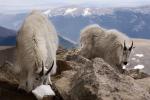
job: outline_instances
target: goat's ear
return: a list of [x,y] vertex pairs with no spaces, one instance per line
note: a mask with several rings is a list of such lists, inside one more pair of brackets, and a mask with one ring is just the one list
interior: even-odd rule
[[54,61],[53,61],[51,66],[45,74],[46,75],[48,75],[51,71],[54,65]]
[[45,75],[44,74],[44,64],[42,60],[42,69],[40,73],[38,74],[41,76]]

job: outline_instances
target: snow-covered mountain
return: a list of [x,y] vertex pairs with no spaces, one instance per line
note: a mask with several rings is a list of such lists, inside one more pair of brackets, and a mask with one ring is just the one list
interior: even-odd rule
[[116,29],[125,33],[131,37],[138,38],[143,38],[150,39],[150,33],[149,35],[150,29],[150,6],[137,7],[131,8],[93,8],[70,6],[72,7],[66,7],[51,9],[46,10],[47,14],[53,22],[55,25],[57,29],[62,35],[71,39],[71,40],[78,41],[79,37],[80,30],[87,25],[92,24],[98,24],[103,27],[110,29],[112,29],[110,28]]
[[72,6],[66,6],[68,7],[63,7],[51,9],[46,10],[44,13],[49,15],[49,17],[60,16],[70,16],[74,17],[79,16],[85,16],[96,15],[100,15],[109,14],[113,13],[113,9],[115,8],[90,8],[86,7]]
[[14,30],[18,30],[20,27],[24,19],[27,15],[27,13],[23,13],[13,14],[9,14],[4,12],[3,14],[0,14],[0,26],[10,29]]
[[88,7],[72,6],[68,6],[66,7],[52,8],[45,11],[45,14],[47,14],[51,17],[60,15],[65,16],[70,15],[75,17],[76,16],[87,16],[94,15],[98,15],[100,16],[105,15],[107,14],[112,15],[117,11],[130,11],[135,13],[139,13],[148,14],[150,13],[150,6],[134,7],[124,7],[120,8],[122,7],[118,8],[95,8],[91,7],[93,8]]
[[[65,7],[61,7],[52,9],[48,9],[43,11],[46,15],[48,15],[50,20],[53,22],[58,32],[62,36],[67,38],[71,40],[71,42],[73,41],[77,42],[79,39],[79,34],[81,29],[87,25],[92,24],[98,24],[103,27],[110,29],[112,29],[110,28],[116,29],[127,34],[128,36],[136,38],[143,38],[150,39],[150,33],[149,35],[150,29],[150,6],[135,7],[111,8],[99,8],[89,7],[71,6],[67,6]],[[21,13],[23,14],[14,14],[16,15],[10,14],[4,14],[0,14],[0,26],[3,26],[7,28],[13,29],[17,31],[17,30],[20,26],[23,20],[27,14],[25,13]]]

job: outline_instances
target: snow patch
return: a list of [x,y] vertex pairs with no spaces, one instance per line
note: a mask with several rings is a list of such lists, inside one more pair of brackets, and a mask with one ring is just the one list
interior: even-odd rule
[[48,16],[52,16],[50,15],[51,11],[50,9],[45,11],[42,13]]
[[68,8],[68,10],[67,8],[64,14],[64,15],[71,14],[78,9],[76,8]]
[[131,58],[131,60],[136,60],[136,58]]
[[138,58],[144,57],[144,54],[135,54],[135,56],[140,57]]
[[83,14],[81,15],[86,16],[87,16],[91,15],[90,8],[85,8]]
[[143,69],[144,67],[144,65],[138,65],[134,66],[134,69]]

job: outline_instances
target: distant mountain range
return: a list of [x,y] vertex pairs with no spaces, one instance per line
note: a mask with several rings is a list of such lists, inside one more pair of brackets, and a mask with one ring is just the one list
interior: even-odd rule
[[13,30],[2,27],[0,27],[0,45],[15,45],[16,41],[16,32]]
[[[56,28],[58,32],[66,40],[70,42],[70,43],[74,43],[78,42],[79,38],[79,34],[81,29],[90,24],[98,24],[103,27],[109,29],[116,29],[122,32],[123,32],[129,36],[135,38],[143,38],[150,39],[150,33],[149,35],[150,29],[150,6],[147,6],[127,8],[97,8],[89,7],[91,8],[76,6],[68,6],[64,7],[61,7],[53,9],[49,9],[44,11],[43,12],[48,15],[50,20],[52,21]],[[0,14],[0,26],[2,26],[17,31],[24,19],[27,15],[27,13],[12,14],[8,14],[4,13],[6,14]]]
[[53,22],[57,29],[62,35],[71,39],[71,40],[78,41],[79,37],[80,30],[86,26],[86,25],[93,24],[98,24],[103,27],[109,29],[116,29],[127,34],[129,36],[135,38],[143,38],[150,39],[150,33],[149,35],[150,29],[150,6],[142,6],[144,7],[128,8],[92,8],[74,7],[66,7],[57,9],[50,9],[45,12],[47,14],[48,14],[50,18]]
[[12,30],[13,29],[8,29],[0,26],[0,38],[1,38],[5,37],[3,38],[12,36],[16,35],[16,31]]
[[0,26],[10,29],[15,30],[15,31],[19,29],[24,19],[27,15],[27,13],[22,13],[14,14],[10,14],[2,13],[4,14],[0,14]]
[[[0,28],[0,46],[5,46],[16,45],[16,31],[9,29],[1,27]],[[64,38],[64,37],[59,35],[59,40],[60,44],[59,42],[60,46],[61,46],[65,48],[73,48],[76,44],[70,41],[66,38]]]

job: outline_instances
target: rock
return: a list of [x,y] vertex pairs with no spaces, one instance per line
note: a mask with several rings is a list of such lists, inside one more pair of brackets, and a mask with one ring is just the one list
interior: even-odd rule
[[12,47],[2,50],[0,50],[0,66],[2,66],[6,60],[7,61],[14,62],[16,58],[15,53],[16,55],[16,47]]
[[71,100],[70,95],[71,86],[73,77],[75,73],[75,71],[67,71],[63,72],[61,76],[64,76],[60,78],[55,81],[54,84],[61,96],[64,100]]
[[67,50],[61,46],[59,46],[57,51],[57,55],[64,53],[63,54],[66,52],[67,52]]
[[57,71],[56,75],[60,75],[61,73],[62,72],[67,70],[71,70],[72,68],[71,67],[66,61],[62,60],[57,60]]
[[150,96],[150,77],[145,78],[136,80],[136,84],[137,83],[144,89],[148,91],[148,92]]
[[150,75],[141,71],[140,69],[131,69],[129,70],[125,70],[125,74],[130,76],[135,79],[141,79],[145,78],[150,77]]
[[57,60],[64,60],[67,52],[69,50],[64,49],[64,48],[59,46],[59,49],[57,51]]
[[125,75],[117,73],[116,72],[112,67],[105,63],[102,59],[98,58],[97,58],[92,61],[94,62],[90,64],[88,63],[81,67],[84,67],[79,70],[74,76],[74,77],[71,89],[71,100],[150,100],[150,96],[149,92],[144,89],[138,84],[136,82],[132,77]]
[[0,100],[36,100],[36,99],[33,94],[29,93],[26,93],[26,92],[22,90],[18,90],[17,86],[18,88],[18,85],[17,84],[7,83],[9,82],[4,82],[0,81]]
[[[150,100],[150,92],[146,88],[149,85],[146,85],[146,87],[141,86],[144,84],[136,80],[128,74],[124,74],[118,73],[118,71],[106,63],[100,58],[93,59],[92,61],[85,58],[75,53],[72,52],[67,54],[66,59],[66,63],[73,69],[71,69],[67,71],[63,71],[61,75],[54,83],[59,92],[63,98],[65,100]],[[140,76],[138,79],[143,78],[148,77],[141,74],[139,75],[138,73],[136,74]]]
[[[75,49],[71,50],[65,50],[63,49],[57,52],[57,62],[58,70],[56,75],[52,76],[52,81],[53,85],[51,86],[54,91],[56,95],[52,100],[150,100],[150,79],[149,75],[146,74],[142,72],[135,70],[125,71],[124,75],[120,73],[117,70],[106,63],[100,58],[96,58],[92,60],[87,59],[79,55],[78,50]],[[0,100],[36,100],[35,96],[33,94],[22,91],[17,89],[18,84],[18,80],[17,75],[16,75],[10,71],[12,67],[10,67],[6,65],[5,67],[0,67]],[[49,100],[49,97],[44,97],[43,100]],[[1,64],[5,62],[4,61],[3,58]],[[14,57],[9,57],[10,60]],[[8,57],[5,58],[8,59]]]

